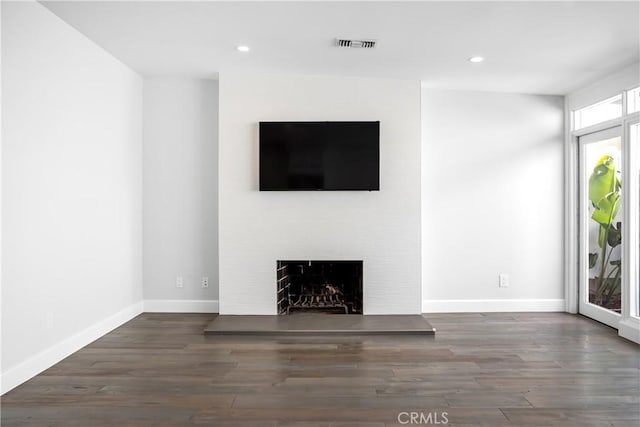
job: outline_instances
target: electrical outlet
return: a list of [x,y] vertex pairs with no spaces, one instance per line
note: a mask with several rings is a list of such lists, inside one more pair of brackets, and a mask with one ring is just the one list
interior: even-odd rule
[[204,276],[202,278],[202,288],[208,288],[209,286],[209,281],[208,277]]
[[509,278],[508,274],[504,273],[499,273],[499,287],[504,288],[510,287],[509,286]]
[[178,276],[176,279],[176,287],[179,288],[183,288],[183,278],[182,276]]

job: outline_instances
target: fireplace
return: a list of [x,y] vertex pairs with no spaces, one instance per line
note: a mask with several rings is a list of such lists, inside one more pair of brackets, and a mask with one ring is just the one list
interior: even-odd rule
[[362,314],[363,286],[363,261],[277,261],[277,306],[278,314],[282,315],[307,312],[335,314]]

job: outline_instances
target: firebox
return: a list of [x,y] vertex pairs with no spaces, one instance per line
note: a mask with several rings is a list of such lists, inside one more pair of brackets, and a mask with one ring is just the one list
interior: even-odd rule
[[362,314],[363,284],[363,261],[306,261],[277,261],[277,304],[278,314],[284,315],[302,312],[313,312],[335,314]]

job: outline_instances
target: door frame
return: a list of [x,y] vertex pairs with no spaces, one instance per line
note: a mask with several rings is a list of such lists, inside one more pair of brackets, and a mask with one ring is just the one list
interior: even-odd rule
[[[589,217],[586,211],[588,204],[588,183],[580,180],[589,176],[590,168],[586,163],[585,146],[599,141],[585,142],[580,142],[582,138],[588,137],[592,135],[596,136],[601,133],[603,140],[608,138],[619,137],[621,142],[621,165],[622,174],[626,173],[625,169],[627,154],[625,150],[624,129],[619,125],[585,133],[581,132],[576,135],[576,140],[578,155],[577,187],[578,191],[578,283],[578,312],[617,329],[623,312],[617,313],[589,302],[588,293],[588,239]],[[621,247],[621,259],[623,266],[622,283],[625,279],[627,262],[625,255],[626,240],[623,235]],[[626,200],[623,193],[622,197],[623,209],[623,219],[626,212]],[[621,180],[626,179],[623,174]],[[625,223],[623,231],[627,228]]]
[[[640,122],[640,112],[627,115],[627,90],[623,90],[623,117],[604,122],[577,130],[573,130],[573,111],[569,108],[565,108],[565,121],[564,174],[565,199],[564,232],[564,265],[565,311],[569,313],[579,313],[580,257],[580,232],[579,147],[579,137],[618,126],[622,129],[623,152],[630,153],[623,156],[623,172],[632,171],[637,157],[633,155],[634,149],[640,151],[640,147],[631,148],[630,139],[630,126]],[[637,290],[632,286],[633,280],[639,280],[631,277],[631,263],[625,261],[637,258],[636,248],[624,242],[630,242],[633,232],[637,236],[640,229],[637,218],[631,215],[632,204],[638,205],[638,194],[632,194],[631,186],[623,184],[623,195],[624,201],[623,210],[625,218],[630,218],[630,225],[623,230],[623,251],[622,256],[624,267],[622,286],[622,312],[616,325],[619,335],[640,344],[640,315],[630,302],[637,297]]]
[[639,301],[640,265],[640,250],[638,246],[640,242],[640,216],[637,212],[633,212],[634,207],[640,210],[640,178],[637,173],[640,168],[640,127],[638,131],[638,140],[634,147],[632,144],[630,131],[632,126],[640,125],[640,112],[629,116],[623,120],[623,150],[628,154],[624,159],[623,172],[630,176],[627,185],[622,187],[623,207],[623,216],[627,221],[627,226],[623,233],[623,240],[633,244],[623,245],[623,270],[622,293],[622,317],[618,325],[619,334],[628,339],[640,343],[640,305]]

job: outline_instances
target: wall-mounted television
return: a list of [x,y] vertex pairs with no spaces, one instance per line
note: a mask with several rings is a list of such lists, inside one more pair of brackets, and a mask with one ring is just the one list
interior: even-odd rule
[[260,191],[349,190],[379,191],[379,167],[380,151],[379,146],[380,122],[352,121],[350,122],[260,122],[259,131],[259,181]]

